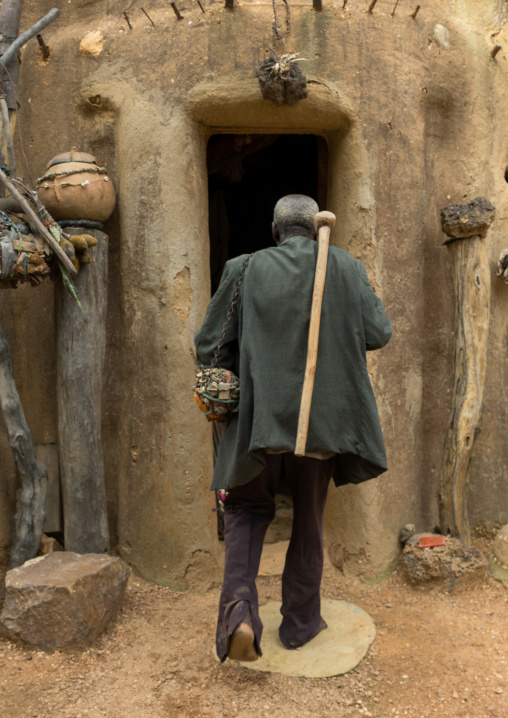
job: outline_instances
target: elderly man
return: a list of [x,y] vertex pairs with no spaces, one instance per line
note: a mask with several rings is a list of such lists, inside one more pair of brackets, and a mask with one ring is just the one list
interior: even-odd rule
[[[337,486],[368,480],[386,471],[386,455],[374,396],[366,366],[366,351],[383,347],[391,337],[392,325],[370,284],[363,264],[338,248],[330,247],[323,299],[317,363],[305,457],[295,457],[294,450],[307,351],[307,343],[317,252],[313,219],[319,208],[312,198],[294,194],[280,199],[275,208],[272,230],[276,246],[255,253],[248,262],[234,314],[228,326],[217,365],[234,371],[241,380],[240,405],[224,427],[211,489],[224,491],[225,566],[216,637],[217,653],[222,662],[227,657],[251,662],[261,656],[261,632],[256,581],[265,533],[275,513],[275,493],[279,478],[284,475],[292,493],[294,509],[292,534],[282,579],[282,621],[279,631],[281,641],[289,650],[305,644],[327,626],[320,615],[320,587],[323,564],[323,514],[330,477]],[[227,262],[219,287],[208,308],[204,322],[195,339],[198,361],[207,366],[211,361],[246,259],[245,254]]]

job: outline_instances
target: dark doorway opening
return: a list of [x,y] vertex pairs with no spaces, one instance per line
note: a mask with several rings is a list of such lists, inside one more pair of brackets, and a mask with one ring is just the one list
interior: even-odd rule
[[[224,266],[227,260],[241,254],[254,252],[274,245],[271,230],[274,206],[280,197],[290,194],[305,194],[315,199],[321,209],[326,209],[328,176],[328,147],[324,138],[316,135],[278,134],[217,134],[210,138],[207,150],[207,162],[209,181],[209,223],[211,288],[213,294],[218,287]],[[284,480],[279,485],[276,499],[277,515],[267,534],[267,542],[289,539],[292,521],[292,503],[289,489]],[[213,424],[214,456],[218,449],[222,425]],[[218,512],[218,537],[223,539],[223,520]]]
[[229,259],[244,253],[250,253],[273,245],[271,226],[274,207],[278,199],[287,194],[305,194],[314,198],[322,209],[326,208],[328,169],[328,147],[324,138],[316,135],[276,134],[217,134],[210,138],[207,150],[207,161],[209,180],[209,211],[210,263],[212,295],[217,289],[225,262]]

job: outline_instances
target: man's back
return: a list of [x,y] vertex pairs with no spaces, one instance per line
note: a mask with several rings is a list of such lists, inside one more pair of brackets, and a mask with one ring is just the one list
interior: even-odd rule
[[[235,325],[231,329],[229,350],[219,360],[219,364],[236,370],[241,380],[241,400],[239,412],[226,428],[218,460],[219,465],[224,461],[219,482],[224,487],[235,484],[235,464],[242,454],[244,460],[250,456],[256,462],[267,448],[273,451],[293,451],[307,354],[307,342],[317,249],[317,243],[304,237],[291,237],[279,246],[258,252],[251,258],[246,271],[238,303]],[[382,347],[391,336],[391,324],[368,282],[363,265],[341,250],[330,246],[322,310],[318,355],[307,445],[308,452],[333,452],[342,455],[340,483],[357,482],[379,474],[387,467],[375,401],[366,367],[365,349]],[[201,331],[196,338],[197,353],[203,361],[221,330],[217,322],[223,321],[244,260],[244,256],[230,261],[226,266],[217,306],[215,325],[209,337]],[[250,475],[243,464],[242,476]]]

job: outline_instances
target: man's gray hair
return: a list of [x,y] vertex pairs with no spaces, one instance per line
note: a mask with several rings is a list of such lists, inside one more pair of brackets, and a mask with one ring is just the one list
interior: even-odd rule
[[289,195],[280,199],[277,203],[274,210],[274,221],[278,229],[281,236],[285,236],[287,232],[290,228],[303,227],[313,233],[315,232],[314,223],[314,215],[319,212],[318,204],[310,197],[303,195]]

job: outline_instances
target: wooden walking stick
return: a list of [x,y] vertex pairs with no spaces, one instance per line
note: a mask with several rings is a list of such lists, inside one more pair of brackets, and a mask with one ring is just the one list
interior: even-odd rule
[[329,240],[330,234],[336,220],[335,216],[332,212],[323,211],[316,214],[314,219],[319,247],[315,274],[309,331],[307,358],[300,408],[295,451],[295,456],[305,456],[305,451],[317,358],[322,301],[327,265]]

